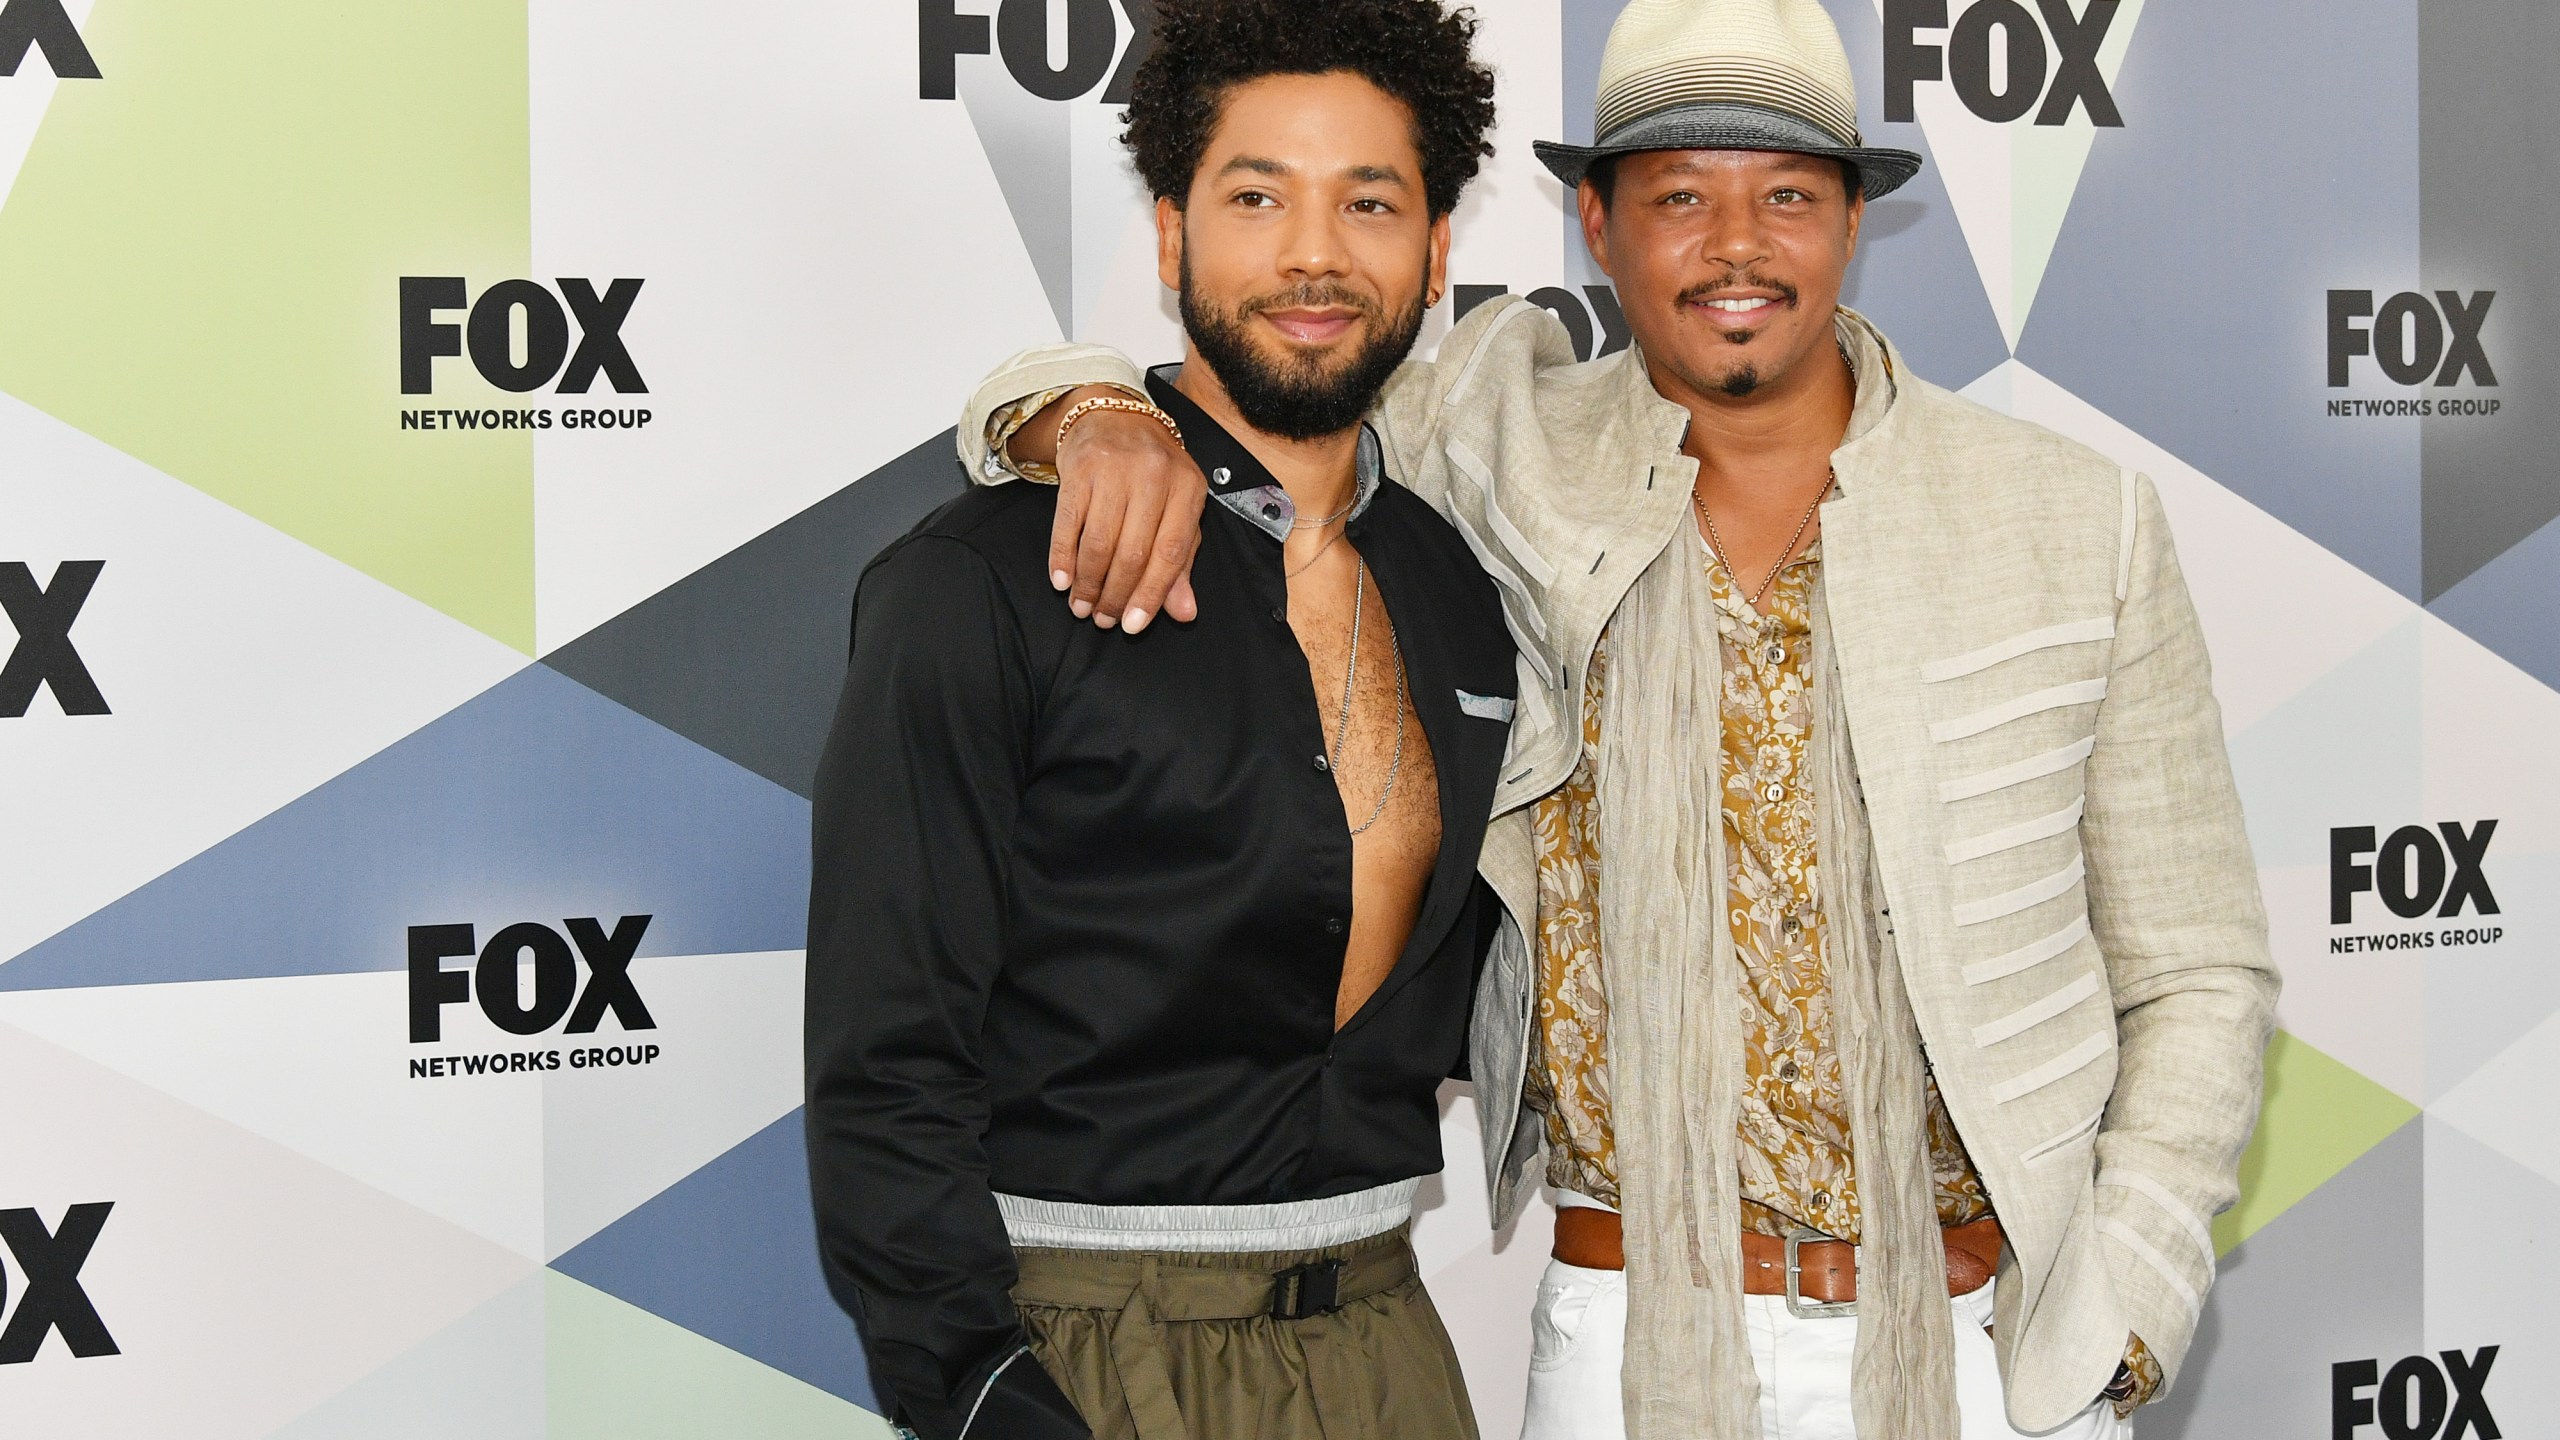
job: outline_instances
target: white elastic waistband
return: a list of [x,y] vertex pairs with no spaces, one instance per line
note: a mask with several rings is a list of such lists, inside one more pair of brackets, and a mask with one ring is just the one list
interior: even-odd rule
[[1389,1231],[1411,1219],[1418,1178],[1340,1196],[1308,1201],[1250,1205],[1200,1206],[1162,1205],[1115,1206],[1040,1200],[998,1192],[995,1196],[1013,1245],[1026,1247],[1124,1251],[1155,1250],[1194,1253],[1242,1253],[1311,1249],[1353,1242]]

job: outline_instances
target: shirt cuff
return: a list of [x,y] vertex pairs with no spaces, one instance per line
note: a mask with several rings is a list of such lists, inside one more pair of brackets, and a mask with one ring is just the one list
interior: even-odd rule
[[1058,387],[1037,392],[1000,407],[990,415],[986,426],[987,460],[991,480],[999,473],[1007,473],[1039,483],[1056,484],[1059,478],[1055,468],[1048,465],[1015,461],[1005,452],[1010,439],[1038,413],[1072,391],[1073,387]]
[[2125,1355],[2120,1370],[2132,1378],[2132,1390],[2121,1398],[2111,1398],[2115,1413],[2120,1420],[2129,1419],[2134,1412],[2157,1395],[2163,1378],[2163,1368],[2139,1336],[2129,1334]]

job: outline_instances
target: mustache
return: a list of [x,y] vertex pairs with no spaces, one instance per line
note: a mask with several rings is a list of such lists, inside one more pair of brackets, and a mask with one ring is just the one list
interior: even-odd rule
[[1338,308],[1356,311],[1367,320],[1374,321],[1380,318],[1382,310],[1375,300],[1338,284],[1328,283],[1307,283],[1286,291],[1250,298],[1235,307],[1239,318],[1273,310],[1305,308]]
[[1792,308],[1798,303],[1800,295],[1798,288],[1783,281],[1750,273],[1746,273],[1708,282],[1700,282],[1684,289],[1677,297],[1677,303],[1684,305],[1724,296],[1727,292],[1746,289],[1768,290],[1779,296],[1782,303]]

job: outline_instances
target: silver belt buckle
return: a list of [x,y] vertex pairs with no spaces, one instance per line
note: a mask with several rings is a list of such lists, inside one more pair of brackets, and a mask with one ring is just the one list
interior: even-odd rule
[[1833,1241],[1837,1238],[1807,1227],[1797,1226],[1787,1235],[1784,1242],[1785,1301],[1791,1315],[1806,1319],[1848,1317],[1856,1314],[1856,1302],[1822,1302],[1805,1300],[1802,1295],[1800,1246],[1803,1241]]

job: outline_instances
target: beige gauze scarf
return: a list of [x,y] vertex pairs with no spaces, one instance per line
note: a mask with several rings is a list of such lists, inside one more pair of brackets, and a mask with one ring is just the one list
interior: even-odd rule
[[[1758,1440],[1757,1386],[1744,1317],[1738,1183],[1738,1105],[1743,1082],[1742,977],[1726,918],[1717,621],[1703,556],[1684,530],[1640,578],[1612,620],[1598,768],[1601,952],[1609,999],[1608,1060],[1629,1289],[1624,1395],[1630,1440]],[[1808,754],[1818,812],[1819,886],[1828,967],[1863,1215],[1853,1393],[1857,1434],[1870,1440],[1958,1440],[1952,1322],[1927,1144],[1922,1047],[1894,953],[1877,930],[1875,878],[1824,604],[1818,592],[1813,611],[1816,720]]]

